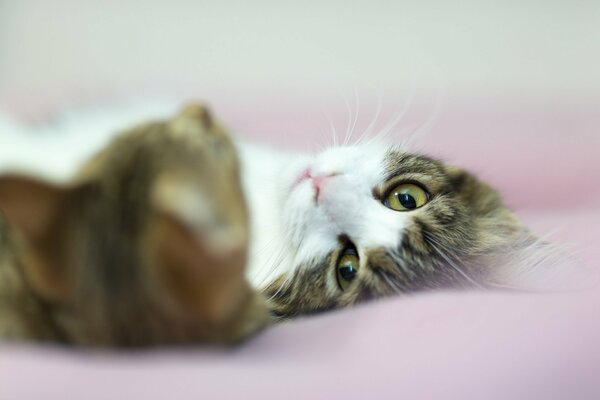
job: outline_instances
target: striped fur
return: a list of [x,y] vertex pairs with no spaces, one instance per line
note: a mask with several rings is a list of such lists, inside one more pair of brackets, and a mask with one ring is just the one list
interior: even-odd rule
[[[283,275],[264,288],[273,314],[282,319],[349,306],[368,300],[426,290],[460,288],[483,288],[491,285],[497,280],[498,264],[504,255],[524,248],[533,241],[528,232],[503,204],[497,192],[465,171],[424,156],[407,153],[398,148],[386,151],[382,164],[381,180],[372,186],[372,207],[380,207],[386,188],[402,182],[416,182],[430,193],[430,201],[421,208],[403,213],[403,221],[394,232],[397,238],[393,246],[361,246],[349,232],[339,232],[343,238],[325,257],[301,265],[290,273]],[[336,283],[336,265],[340,252],[346,245],[347,240],[352,241],[361,256],[361,265],[356,278],[344,292]],[[364,220],[355,223],[365,225],[372,222]],[[361,215],[348,209],[347,215]]]

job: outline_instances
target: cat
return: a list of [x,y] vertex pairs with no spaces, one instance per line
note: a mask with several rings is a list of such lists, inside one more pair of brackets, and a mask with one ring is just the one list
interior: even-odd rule
[[[544,251],[543,246],[505,205],[496,191],[467,171],[374,138],[350,145],[333,147],[316,154],[287,153],[251,144],[234,138],[235,152],[239,158],[242,191],[226,195],[222,188],[214,192],[211,185],[228,180],[231,187],[238,187],[237,177],[223,176],[223,170],[236,155],[221,156],[219,148],[203,149],[203,156],[214,157],[211,172],[205,171],[186,148],[174,149],[171,162],[183,157],[203,176],[195,190],[203,194],[212,193],[221,200],[206,207],[194,201],[188,189],[153,190],[154,201],[188,224],[207,218],[227,219],[242,209],[243,197],[247,199],[249,244],[246,277],[253,290],[263,295],[272,318],[276,321],[347,307],[369,300],[435,289],[509,287],[522,268],[535,264],[536,254]],[[122,193],[126,201],[136,205],[149,191],[146,163],[150,165],[167,157],[161,144],[155,143],[150,155],[138,165],[104,161],[107,153],[120,154],[126,146],[127,135],[84,168],[76,180],[83,182],[94,178],[100,170],[106,182],[117,182],[119,173],[128,175],[127,182],[144,190]],[[118,202],[112,204],[113,210],[83,221],[88,238],[98,234],[105,246],[101,251],[116,257],[132,257],[130,243],[135,234],[105,238],[94,228],[112,220],[119,221],[123,230],[138,226],[133,209]],[[97,318],[104,326],[125,331],[135,328],[129,319],[139,311],[143,317],[138,324],[151,332],[161,320],[162,328],[173,322],[154,310],[123,310],[125,321],[103,314],[116,305],[110,304],[104,311],[90,314],[90,324]],[[111,112],[104,116],[82,117],[91,141],[102,142],[99,138],[108,134],[106,119],[111,119]],[[191,235],[176,229],[176,234],[157,237],[156,246],[173,246],[191,258],[200,256],[186,251]],[[116,290],[138,285],[138,277],[126,276],[96,286],[100,290]],[[174,285],[172,295],[200,296],[210,283],[203,286],[181,279],[185,287]],[[68,131],[79,132],[79,124],[71,121],[64,130],[58,124],[57,135],[69,136]],[[162,331],[159,339],[134,337],[133,343],[174,340]],[[237,244],[235,236],[220,235],[221,246]],[[83,296],[90,308],[107,299]],[[244,333],[265,324],[260,316]],[[140,112],[131,112],[132,119],[139,118]],[[152,300],[153,293],[150,298],[138,299],[141,303]]]
[[86,163],[68,183],[58,184],[11,173],[0,177],[0,243],[0,337],[55,342],[79,346],[112,347],[132,347],[194,343],[235,343],[268,325],[269,319],[264,298],[249,286],[244,276],[248,246],[248,211],[241,188],[237,155],[228,134],[203,106],[191,104],[170,120],[146,123],[132,128],[117,137],[103,150]]
[[515,274],[543,246],[502,202],[500,195],[488,185],[466,171],[422,155],[410,153],[400,147],[374,140],[349,146],[333,147],[315,155],[287,155],[265,154],[264,150],[247,145],[238,147],[241,155],[243,180],[251,211],[251,229],[253,240],[249,271],[250,281],[268,297],[270,310],[277,318],[284,319],[345,307],[368,300],[432,289],[451,288],[485,288],[509,285]]

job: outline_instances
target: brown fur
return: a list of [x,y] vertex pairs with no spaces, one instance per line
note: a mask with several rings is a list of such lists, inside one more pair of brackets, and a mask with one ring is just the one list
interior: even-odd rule
[[71,184],[61,187],[26,177],[8,176],[0,177],[0,208],[9,224],[0,217],[0,336],[96,346],[143,346],[147,345],[238,341],[264,326],[269,321],[262,297],[250,288],[244,277],[248,243],[248,215],[240,185],[238,161],[230,138],[204,107],[192,104],[171,120],[141,125],[122,134],[83,168]]

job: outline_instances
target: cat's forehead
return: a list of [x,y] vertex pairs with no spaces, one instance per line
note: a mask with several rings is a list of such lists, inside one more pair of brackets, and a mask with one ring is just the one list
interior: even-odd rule
[[443,165],[438,161],[423,155],[408,152],[398,148],[392,147],[386,152],[384,160],[384,166],[387,178],[388,177],[404,174],[413,174],[423,176],[428,176],[436,178],[443,178],[445,174]]
[[315,175],[335,173],[346,173],[359,174],[364,176],[373,178],[381,176],[385,158],[389,148],[386,146],[378,144],[364,144],[358,145],[335,147],[326,150],[316,156],[313,171]]
[[410,179],[442,180],[446,178],[446,172],[443,164],[438,161],[426,156],[410,152],[401,146],[375,142],[366,144],[361,144],[331,148],[317,155],[316,160],[315,173],[346,172],[354,172],[367,177],[385,181],[397,176],[403,175]]
[[416,183],[424,188],[430,195],[446,193],[452,189],[452,184],[449,172],[452,168],[439,161],[423,155],[412,153],[396,148],[390,148],[386,154],[383,162],[384,176],[384,181],[394,183],[409,182]]

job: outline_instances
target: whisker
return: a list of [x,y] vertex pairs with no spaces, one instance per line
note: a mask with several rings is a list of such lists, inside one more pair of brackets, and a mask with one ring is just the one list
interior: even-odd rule
[[444,103],[446,91],[441,78],[439,69],[429,60],[422,60],[422,64],[429,69],[431,78],[435,82],[433,86],[435,89],[435,96],[434,105],[432,110],[425,121],[417,128],[407,140],[409,144],[417,138],[429,132],[439,119]]
[[333,119],[330,113],[324,108],[321,110],[327,119],[329,126],[331,130],[332,138],[332,143],[334,147],[337,147],[337,132]]
[[424,236],[427,242],[438,255],[440,256],[457,272],[470,282],[479,288],[483,288],[485,287],[471,277],[461,268],[452,260],[453,256],[447,254],[440,249],[440,246],[444,248],[449,252],[447,248],[437,241],[426,232],[424,232]]
[[[267,272],[257,286],[264,289],[265,285],[275,281],[277,278],[277,272],[282,264],[285,260],[286,256],[286,247],[280,244],[278,245],[273,244],[276,240],[275,238],[271,238],[268,243],[263,246],[260,250],[261,253],[268,252],[268,258],[266,259],[264,267],[267,268]],[[285,242],[289,242],[289,240]]]
[[385,271],[381,269],[377,269],[376,272],[396,294],[402,294],[403,292],[399,286],[390,278],[386,271]]
[[404,274],[410,275],[410,274],[414,272],[409,269],[411,268],[407,268],[406,263],[403,262],[403,259],[398,249],[393,249],[389,251],[390,255],[394,261],[395,261],[397,266],[401,269]]
[[[290,285],[293,280],[295,274],[295,270],[291,270],[293,271],[287,271],[286,275],[285,273],[285,278],[275,293],[273,294],[269,300],[271,300],[277,296],[281,291],[289,285]],[[297,248],[301,248],[304,240],[303,238],[300,238]],[[283,256],[282,256],[278,266],[283,262]],[[289,238],[287,242],[290,242]]]
[[328,144],[327,140],[321,137],[316,137],[318,138],[314,138],[311,144],[311,152],[314,153],[318,152],[324,149],[325,148],[329,147],[329,142]]
[[[267,300],[267,301],[271,301],[277,297],[282,290],[286,287],[290,280],[288,277],[289,274],[286,274],[285,277],[284,281],[282,283],[277,289]],[[283,258],[282,252],[281,252],[276,265],[273,271],[278,267],[280,266],[283,261],[284,256]],[[277,277],[273,277],[268,281],[270,282],[274,282]]]
[[352,110],[350,104],[345,95],[342,94],[343,100],[346,107],[346,109],[348,116],[346,131],[344,137],[343,146],[347,145],[349,137],[351,125],[352,123]]
[[355,100],[356,111],[355,115],[350,132],[348,140],[348,144],[350,142],[354,133],[355,128],[359,117],[360,105],[359,97],[358,92],[356,84],[354,88]]
[[410,84],[408,92],[403,105],[396,117],[393,117],[391,121],[387,123],[379,133],[374,138],[380,137],[380,139],[385,139],[397,125],[404,117],[410,108],[413,102],[415,96],[416,90],[416,86],[414,77],[410,80]]
[[367,127],[363,132],[356,142],[357,144],[361,144],[364,139],[374,128],[377,122],[379,117],[382,110],[383,96],[383,92],[382,94],[383,89],[380,88],[378,95],[377,104],[377,106],[374,117],[372,118]]

